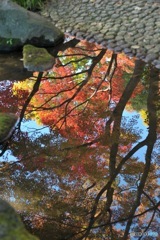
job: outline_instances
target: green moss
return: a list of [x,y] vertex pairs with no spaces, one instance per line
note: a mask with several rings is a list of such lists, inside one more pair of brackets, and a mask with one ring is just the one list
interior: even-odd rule
[[11,130],[14,126],[17,120],[17,117],[13,114],[0,113],[0,142],[2,142],[4,138],[6,138]]
[[37,71],[42,72],[52,68],[55,62],[55,61],[54,57],[49,54],[46,49],[42,48],[38,48],[28,44],[29,45],[25,45],[23,49],[23,53],[24,67],[28,69],[30,71]]
[[19,217],[15,211],[13,207],[11,207],[8,203],[1,199],[0,200],[0,239],[3,240],[38,240],[37,238],[29,233],[28,232],[25,228]]

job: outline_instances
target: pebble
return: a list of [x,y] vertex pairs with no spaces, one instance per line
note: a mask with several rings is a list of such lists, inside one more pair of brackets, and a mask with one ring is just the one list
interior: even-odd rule
[[113,0],[68,0],[67,4],[62,1],[51,0],[43,11],[42,13],[51,21],[61,29],[65,29],[66,32],[81,39],[86,39],[90,42],[94,42],[99,43],[103,46],[118,52],[122,51],[129,56],[133,55],[137,57],[153,64],[158,68],[160,68],[160,46],[160,4],[153,4],[153,2],[158,0],[129,0],[125,1]]
[[137,45],[134,45],[130,47],[133,49],[139,49],[141,47]]

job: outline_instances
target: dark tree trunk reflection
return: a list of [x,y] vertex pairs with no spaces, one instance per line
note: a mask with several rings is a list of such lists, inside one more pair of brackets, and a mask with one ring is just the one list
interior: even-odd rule
[[[151,66],[147,66],[140,60],[136,60],[133,67],[133,60],[123,55],[113,53],[96,45],[72,39],[50,51],[56,58],[56,64],[51,72],[45,74],[39,73],[38,77],[31,78],[14,84],[4,84],[4,91],[0,91],[1,111],[8,110],[12,108],[4,97],[4,93],[11,92],[16,100],[14,111],[19,117],[19,124],[11,139],[5,142],[0,156],[2,160],[0,164],[1,186],[3,186],[0,192],[2,197],[12,202],[19,212],[29,230],[44,240],[49,240],[54,236],[54,240],[107,239],[121,239],[126,240],[131,238],[132,234],[141,233],[140,240],[145,233],[153,232],[159,235],[158,218],[159,210],[158,193],[159,129],[158,125],[159,119],[159,71]],[[29,120],[36,121],[41,125],[36,128],[29,125],[28,130],[23,129]],[[134,107],[133,101],[138,97],[142,102],[142,106]],[[141,126],[146,133],[142,134]],[[139,123],[140,116],[143,123]]]

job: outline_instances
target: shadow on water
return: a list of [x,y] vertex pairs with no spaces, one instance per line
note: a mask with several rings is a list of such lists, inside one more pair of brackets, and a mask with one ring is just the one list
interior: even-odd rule
[[[22,81],[17,81],[19,78],[9,76],[0,82],[0,90],[1,112],[11,112],[20,117],[19,123],[12,137],[7,142],[7,147],[1,156],[0,172],[1,189],[0,193],[1,197],[11,202],[21,216],[27,228],[31,232],[43,240],[86,239],[98,240],[107,239],[131,239],[136,237],[150,239],[156,239],[160,233],[158,216],[160,212],[159,207],[159,127],[159,70],[139,60],[129,58],[122,54],[115,54],[94,44],[73,39],[67,41],[52,52],[56,58],[56,64],[49,73],[44,73],[41,79],[37,79],[37,72],[32,77]],[[10,60],[8,60],[6,77],[10,67]]]
[[11,52],[13,53],[4,54],[0,53],[0,81],[7,80],[22,80],[32,76],[32,74],[24,69],[23,64],[22,57],[23,59],[22,53],[20,52]]

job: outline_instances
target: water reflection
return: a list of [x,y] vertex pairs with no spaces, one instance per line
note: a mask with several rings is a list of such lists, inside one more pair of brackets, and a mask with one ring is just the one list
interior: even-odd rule
[[[142,61],[128,58],[122,54],[116,55],[95,45],[73,39],[66,42],[52,53],[57,56],[56,64],[51,72],[43,74],[41,79],[37,78],[36,72],[31,79],[9,84],[0,91],[1,111],[12,111],[21,117],[16,131],[8,143],[8,151],[4,150],[1,156],[1,197],[10,200],[20,214],[28,229],[43,240],[58,239],[130,239],[137,234],[147,235],[149,239],[156,239],[159,234],[159,198],[158,166],[159,162],[159,130],[158,126],[159,118],[159,71],[151,66],[147,66]],[[24,127],[31,120],[35,122],[26,132]],[[11,98],[4,98],[4,92],[12,93]]]

